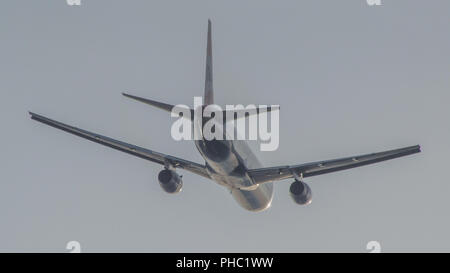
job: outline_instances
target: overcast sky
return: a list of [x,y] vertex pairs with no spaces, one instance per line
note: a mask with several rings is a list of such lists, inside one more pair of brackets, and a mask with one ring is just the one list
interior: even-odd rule
[[[366,242],[377,240],[385,252],[410,251],[450,251],[449,219],[450,183],[448,176],[450,149],[449,103],[450,71],[450,1],[382,0],[382,7],[368,6],[365,0],[341,1],[268,1],[263,0],[229,1],[165,1],[83,0],[80,7],[68,6],[65,1],[2,1],[0,12],[0,114],[2,149],[0,157],[0,251],[64,252],[67,241],[80,241],[83,252],[222,252],[276,252],[339,251],[366,252]],[[204,178],[183,171],[184,189],[179,195],[163,193],[156,179],[161,166],[85,140],[29,119],[29,110],[69,124],[154,150],[203,163],[192,142],[171,140],[170,129],[173,119],[165,112],[124,98],[120,93],[125,92],[171,103],[193,105],[193,97],[203,94],[207,21],[209,17],[213,23],[213,44],[215,100],[219,104],[280,104],[280,146],[276,152],[260,152],[258,143],[250,143],[265,166],[295,164],[380,151],[418,144],[422,146],[422,153],[365,167],[306,179],[313,192],[313,203],[306,207],[296,205],[288,195],[290,181],[276,182],[272,208],[260,213],[247,212],[237,204],[227,190]]]

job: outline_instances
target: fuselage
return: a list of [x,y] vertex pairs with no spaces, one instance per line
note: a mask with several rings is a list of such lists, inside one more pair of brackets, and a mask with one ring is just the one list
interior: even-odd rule
[[[224,140],[209,140],[203,139],[194,141],[196,146],[201,155],[205,160],[208,172],[212,179],[221,185],[229,189],[235,200],[244,208],[251,211],[261,211],[270,207],[273,197],[273,183],[255,184],[246,171],[249,169],[261,168],[262,166],[250,148],[244,140],[227,140],[224,136]],[[203,128],[201,125],[196,128]]]

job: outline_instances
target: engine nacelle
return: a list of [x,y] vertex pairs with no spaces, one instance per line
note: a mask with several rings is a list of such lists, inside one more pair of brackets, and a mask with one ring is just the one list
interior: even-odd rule
[[290,194],[295,203],[299,204],[300,205],[307,205],[311,203],[312,201],[312,192],[310,188],[307,184],[300,181],[294,181],[291,185],[289,191],[290,189]]
[[181,191],[182,187],[182,180],[180,176],[174,171],[172,170],[164,169],[158,174],[158,178],[160,186],[162,187],[165,192],[170,193],[177,193]]

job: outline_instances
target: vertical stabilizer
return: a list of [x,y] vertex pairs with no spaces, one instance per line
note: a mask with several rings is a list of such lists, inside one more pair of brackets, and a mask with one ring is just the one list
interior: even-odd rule
[[212,48],[211,27],[211,20],[208,20],[208,27],[207,48],[206,66],[205,81],[204,101],[204,105],[214,104],[213,80],[212,61]]

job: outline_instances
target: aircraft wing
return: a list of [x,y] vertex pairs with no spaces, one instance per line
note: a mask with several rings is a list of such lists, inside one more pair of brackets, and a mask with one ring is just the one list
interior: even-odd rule
[[330,160],[321,161],[297,165],[291,165],[254,169],[248,170],[248,174],[257,184],[277,181],[297,177],[308,177],[339,171],[371,164],[408,155],[420,152],[420,145],[412,146],[398,149],[375,153],[356,156]]
[[201,176],[208,178],[210,178],[205,166],[197,163],[182,159],[143,148],[107,137],[84,130],[58,122],[37,114],[30,112],[31,118],[35,120],[56,128],[63,130],[67,132],[95,142],[112,148],[150,161],[163,165],[169,164],[170,165],[177,168],[181,168]]

